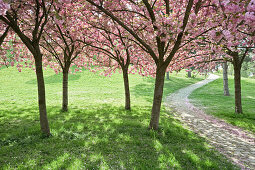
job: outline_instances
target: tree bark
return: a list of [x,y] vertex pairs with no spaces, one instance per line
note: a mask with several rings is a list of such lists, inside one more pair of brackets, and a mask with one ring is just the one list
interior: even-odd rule
[[235,91],[235,112],[239,114],[242,113],[243,113],[242,108],[241,90],[241,67],[239,65],[235,64],[234,65],[234,75]]
[[170,77],[169,72],[167,72],[166,77],[167,80],[170,80]]
[[36,74],[37,78],[38,94],[39,111],[40,113],[40,124],[42,133],[46,136],[50,136],[50,132],[48,120],[47,115],[46,105],[45,90],[45,86],[43,74],[42,63],[42,56],[43,55],[39,54],[35,57]]
[[128,73],[128,69],[124,68],[122,68],[123,74],[124,85],[125,91],[125,109],[127,110],[131,110],[130,94],[129,84]]
[[162,101],[163,93],[164,81],[165,75],[165,71],[159,70],[157,70],[155,83],[154,94],[153,105],[152,109],[151,118],[149,126],[149,129],[158,130],[159,120],[160,114],[160,110]]
[[228,82],[228,67],[227,62],[223,62],[222,67],[223,65],[223,78],[224,92],[224,96],[230,96]]
[[4,41],[4,40],[8,34],[8,31],[10,27],[8,26],[5,31],[0,37],[0,48],[1,46]]
[[67,110],[68,112],[68,72],[69,68],[65,68],[64,70],[63,68],[63,80],[62,84],[63,82],[62,86],[63,88],[62,101],[62,111],[66,112]]
[[191,78],[191,71],[188,71],[188,78]]

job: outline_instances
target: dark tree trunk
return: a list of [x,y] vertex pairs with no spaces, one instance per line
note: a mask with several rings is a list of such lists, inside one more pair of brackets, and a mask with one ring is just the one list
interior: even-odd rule
[[153,105],[152,109],[151,118],[150,122],[149,129],[158,130],[159,120],[160,114],[160,110],[162,101],[163,93],[164,81],[165,75],[165,71],[159,70],[157,70],[155,83],[154,94]]
[[131,110],[130,94],[129,85],[128,73],[128,69],[126,68],[122,68],[123,74],[124,85],[125,91],[125,109],[127,110]]
[[170,77],[169,72],[167,72],[166,77],[167,80],[170,80]]
[[237,65],[238,64],[234,64],[234,75],[235,91],[235,112],[238,113],[243,113],[242,108],[241,90],[241,66]]
[[228,67],[227,62],[223,62],[222,67],[223,65],[223,78],[224,92],[224,96],[230,96],[228,82]]
[[8,34],[9,26],[8,26],[5,31],[0,37],[0,48],[1,46],[4,41],[4,40]]
[[110,57],[109,59],[109,63],[108,67],[111,67],[112,63],[111,65],[112,62]]
[[48,120],[47,115],[46,105],[45,90],[45,86],[43,74],[42,61],[42,56],[43,55],[39,54],[35,57],[36,74],[37,78],[38,92],[39,110],[40,114],[40,124],[42,133],[46,136],[50,136],[50,132]]
[[188,78],[191,78],[191,71],[188,71]]
[[63,71],[63,83],[62,81],[63,85],[62,83],[63,89],[62,104],[62,111],[66,112],[67,110],[68,112],[68,74],[69,68],[64,68]]

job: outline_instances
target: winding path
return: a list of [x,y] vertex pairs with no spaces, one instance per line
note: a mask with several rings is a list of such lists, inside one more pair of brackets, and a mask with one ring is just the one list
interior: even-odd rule
[[218,76],[211,74],[207,79],[199,82],[195,84],[191,85],[176,92],[167,97],[165,103],[166,107],[171,108],[175,110],[173,113],[175,118],[179,119],[183,123],[187,126],[193,131],[201,136],[205,137],[211,145],[212,145],[219,151],[234,162],[236,164],[243,169],[255,169],[255,136],[239,128],[229,124],[224,121],[210,115],[205,114],[204,112],[190,103],[188,97],[194,90],[203,86],[208,83],[213,81],[219,78]]

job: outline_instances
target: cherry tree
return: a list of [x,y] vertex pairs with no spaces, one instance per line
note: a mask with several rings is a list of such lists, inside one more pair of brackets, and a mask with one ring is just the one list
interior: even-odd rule
[[255,49],[255,0],[244,1],[240,0],[231,1],[227,0],[221,1],[215,0],[211,2],[211,6],[214,6],[215,14],[207,24],[217,24],[217,28],[213,30],[209,31],[207,35],[202,38],[204,38],[201,43],[207,43],[208,45],[207,50],[211,51],[211,55],[208,56],[211,57],[207,60],[213,61],[217,61],[221,60],[225,62],[227,61],[233,64],[234,70],[235,94],[235,113],[242,113],[241,86],[241,68],[244,61],[247,56],[251,51]]
[[221,19],[222,23],[221,28],[213,32],[211,32],[212,38],[215,38],[217,44],[220,44],[222,47],[221,52],[222,50],[230,57],[229,61],[233,64],[234,70],[235,92],[235,113],[242,113],[243,111],[242,107],[241,92],[241,68],[244,60],[248,55],[250,50],[255,48],[255,0],[248,1],[244,1],[238,0],[234,2],[226,1],[219,4],[221,8],[222,12]]
[[229,88],[228,81],[228,65],[227,61],[225,61],[222,63],[223,73],[223,84],[224,96],[230,96]]
[[[87,22],[89,26],[90,33],[86,33],[86,38],[84,39],[84,43],[91,47],[90,56],[97,56],[96,61],[99,65],[108,66],[106,73],[114,72],[117,68],[122,70],[123,78],[125,93],[125,110],[131,110],[129,83],[128,72],[135,68],[138,58],[138,54],[140,58],[144,57],[139,52],[139,48],[132,40],[126,30],[104,15],[98,15],[94,14]],[[135,65],[130,68],[130,64]],[[112,60],[116,62],[108,62]],[[86,19],[87,18],[85,14]]]
[[131,1],[127,0],[119,1],[97,0],[95,1],[85,0],[92,5],[92,10],[98,10],[107,15],[124,29],[132,35],[136,43],[145,52],[152,58],[156,68],[155,77],[155,84],[153,104],[149,129],[158,129],[164,82],[165,73],[169,65],[173,58],[177,57],[182,48],[189,45],[189,43],[196,39],[209,30],[202,29],[207,20],[207,16],[213,15],[210,12],[211,8],[207,1],[197,0],[173,1],[165,0],[151,1],[147,0],[137,1]]
[[0,3],[1,8],[0,12],[0,25],[5,24],[9,26],[19,37],[20,39],[26,46],[32,54],[35,61],[36,72],[38,89],[38,96],[40,117],[40,121],[41,129],[42,133],[46,136],[50,136],[50,130],[48,121],[46,108],[45,89],[45,85],[43,76],[42,61],[42,55],[39,43],[41,39],[45,26],[48,21],[48,17],[52,7],[53,0],[46,1],[46,0],[32,0],[26,1],[22,0],[18,1],[11,1],[10,4],[5,3],[1,0]]
[[81,39],[83,35],[79,30],[81,26],[80,24],[81,22],[77,16],[73,14],[71,9],[79,5],[67,0],[65,4],[56,4],[54,7],[55,11],[51,15],[47,28],[44,32],[43,37],[43,41],[40,42],[42,48],[43,48],[46,55],[47,64],[57,73],[62,72],[63,76],[63,84],[62,107],[62,111],[68,111],[68,77],[69,71],[72,65],[76,65],[75,71],[80,71],[83,65],[87,64],[86,58],[80,55],[84,55],[83,51],[85,46],[79,39]]

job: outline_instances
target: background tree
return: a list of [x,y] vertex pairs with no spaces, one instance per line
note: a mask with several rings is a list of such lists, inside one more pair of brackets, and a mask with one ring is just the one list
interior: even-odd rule
[[[80,71],[83,65],[87,63],[84,58],[86,56],[82,56],[85,45],[81,42],[77,40],[82,38],[83,34],[76,28],[81,28],[80,22],[82,22],[76,15],[72,13],[72,9],[76,6],[75,2],[68,1],[68,3],[62,4],[58,4],[58,6],[54,6],[54,11],[51,15],[47,28],[44,32],[43,37],[43,41],[41,41],[41,46],[47,54],[47,62],[50,67],[57,73],[61,71],[63,75],[62,90],[62,111],[68,111],[68,77],[69,71],[72,65],[72,64],[76,66],[75,71]],[[58,67],[54,64],[57,63]]]
[[234,2],[230,1],[217,2],[213,5],[218,5],[217,12],[218,12],[213,19],[212,22],[219,23],[217,29],[210,31],[210,43],[212,43],[212,50],[217,53],[216,58],[220,52],[224,56],[228,56],[226,60],[228,60],[233,64],[234,70],[235,94],[235,113],[242,113],[243,111],[242,107],[241,92],[241,71],[242,65],[244,61],[248,54],[249,50],[254,49],[255,45],[255,21],[255,0],[245,1],[239,0]]
[[226,61],[222,63],[223,73],[223,83],[224,95],[226,96],[230,96],[228,82],[228,65],[227,61]]
[[[93,15],[93,19],[91,18],[87,21],[90,26],[90,33],[87,33],[85,40],[84,38],[84,43],[91,47],[90,56],[96,56],[96,61],[102,66],[108,66],[108,73],[113,72],[118,68],[122,70],[123,78],[125,93],[125,110],[131,110],[130,92],[129,85],[129,80],[128,76],[130,64],[136,65],[138,58],[139,48],[130,38],[127,32],[121,27],[113,21],[106,17],[102,15]],[[144,56],[139,55],[140,59]],[[116,62],[108,62],[112,60]],[[89,17],[84,16],[87,18]]]

